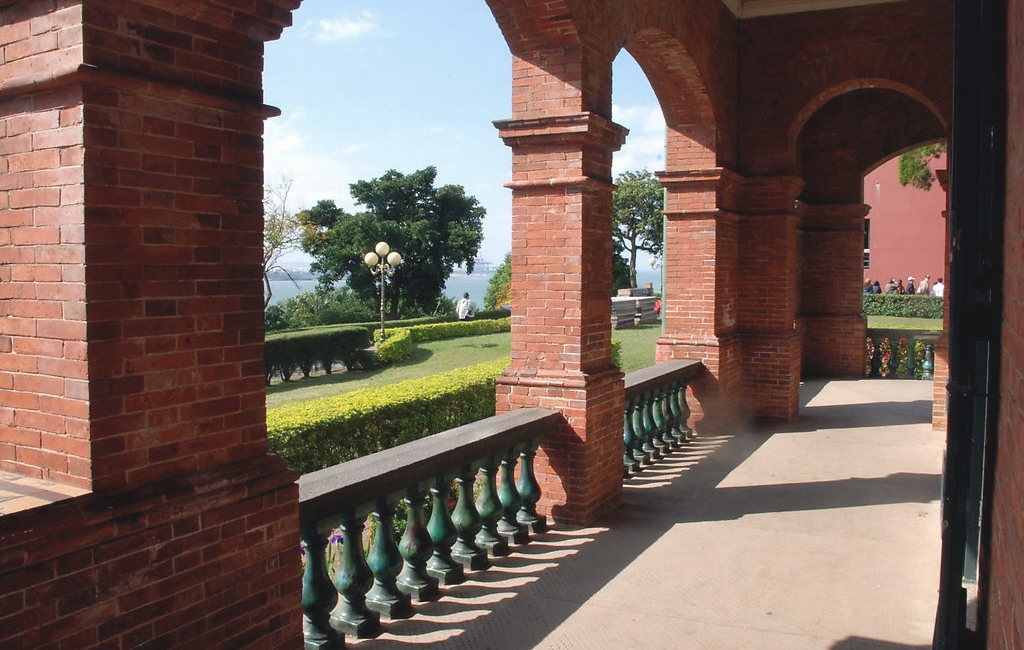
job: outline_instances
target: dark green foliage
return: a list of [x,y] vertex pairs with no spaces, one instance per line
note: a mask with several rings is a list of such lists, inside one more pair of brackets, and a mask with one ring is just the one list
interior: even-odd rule
[[265,344],[265,368],[266,380],[268,384],[274,375],[278,375],[287,382],[296,371],[300,371],[307,377],[317,366],[329,373],[335,363],[342,363],[349,369],[353,368],[360,359],[360,351],[370,346],[370,335],[367,327],[352,325],[296,331],[267,336]]
[[863,311],[866,316],[883,316],[942,319],[943,298],[935,296],[901,295],[894,294],[863,294]]
[[910,185],[915,188],[928,191],[935,180],[935,176],[929,165],[930,161],[938,158],[945,150],[945,143],[937,143],[916,148],[901,155],[898,162],[898,180],[902,186]]
[[368,211],[357,214],[347,214],[331,201],[321,201],[301,215],[306,225],[302,246],[314,259],[311,269],[326,287],[343,280],[368,304],[379,304],[379,278],[368,271],[363,261],[364,255],[373,250],[377,242],[384,241],[404,259],[386,285],[385,310],[388,318],[395,319],[402,315],[434,313],[446,282],[456,266],[463,264],[471,273],[482,239],[482,221],[486,211],[474,197],[466,195],[461,186],[449,184],[435,189],[436,168],[428,167],[408,175],[391,170],[379,178],[350,185],[351,196]]
[[379,312],[375,303],[368,303],[344,285],[330,289],[301,293],[267,308],[265,315],[265,327],[268,332],[338,324],[343,323],[368,322],[378,317]]
[[490,278],[484,298],[484,305],[485,309],[492,310],[498,309],[502,305],[511,303],[511,253],[507,253],[502,263],[495,271],[494,275]]

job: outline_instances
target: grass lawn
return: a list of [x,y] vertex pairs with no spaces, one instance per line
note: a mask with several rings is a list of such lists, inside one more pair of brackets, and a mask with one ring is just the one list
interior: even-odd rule
[[[289,382],[275,381],[267,390],[267,408],[274,408],[290,402],[304,401],[366,388],[449,371],[459,367],[470,366],[510,354],[510,333],[493,334],[421,343],[409,361],[367,371],[346,372],[337,370],[332,374],[293,379]],[[613,331],[613,338],[622,340],[622,360],[625,373],[654,364],[655,343],[661,331],[660,324]]]
[[884,316],[868,316],[867,321],[868,328],[877,329],[927,329],[942,330],[942,319],[914,318],[908,318]]
[[407,361],[367,371],[347,372],[339,369],[330,375],[323,375],[294,379],[289,382],[276,382],[267,388],[267,408],[273,408],[291,402],[304,401],[356,390],[372,386],[394,383],[409,379],[446,372],[459,367],[470,366],[510,354],[510,333],[497,333],[485,335],[428,342],[418,344],[412,358]]

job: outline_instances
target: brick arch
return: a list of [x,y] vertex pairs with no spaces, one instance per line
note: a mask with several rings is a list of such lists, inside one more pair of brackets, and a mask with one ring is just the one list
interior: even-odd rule
[[916,88],[889,79],[873,78],[849,80],[829,88],[816,95],[798,111],[789,128],[787,136],[787,148],[794,161],[799,162],[800,154],[798,148],[800,139],[808,122],[818,114],[825,106],[842,96],[860,91],[881,90],[899,93],[920,106],[937,122],[944,134],[949,129],[949,121],[931,98]]
[[679,40],[662,30],[647,29],[632,35],[623,48],[635,59],[645,74],[658,100],[666,121],[668,145],[666,168],[671,171],[715,166],[719,141],[715,110],[701,71],[694,59]]
[[[833,12],[810,12],[796,16],[781,16],[740,22],[740,86],[748,100],[741,110],[741,166],[746,172],[757,174],[789,174],[794,172],[794,136],[816,110],[839,95],[858,88],[877,87],[899,90],[931,109],[944,126],[952,122],[952,1],[946,0],[931,2],[909,0],[888,5],[884,15],[868,6]],[[842,31],[836,31],[836,21],[841,19]]]
[[862,202],[862,178],[866,170],[877,166],[878,162],[920,143],[941,139],[946,136],[946,127],[933,107],[922,102],[920,97],[903,89],[860,84],[845,92],[834,96],[811,113],[794,136],[793,155],[798,173],[806,182],[800,199],[811,204],[852,204]]

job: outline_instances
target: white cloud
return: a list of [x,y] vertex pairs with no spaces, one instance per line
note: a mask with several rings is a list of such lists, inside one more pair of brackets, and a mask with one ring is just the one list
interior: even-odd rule
[[367,11],[362,11],[358,18],[341,17],[316,20],[311,24],[315,31],[314,40],[320,42],[330,42],[357,38],[382,32],[375,15]]
[[652,172],[664,169],[665,161],[666,126],[663,114],[658,105],[635,105],[627,106],[613,105],[613,121],[631,130],[625,144],[613,157],[613,175],[617,176],[624,171],[633,171],[646,168]]

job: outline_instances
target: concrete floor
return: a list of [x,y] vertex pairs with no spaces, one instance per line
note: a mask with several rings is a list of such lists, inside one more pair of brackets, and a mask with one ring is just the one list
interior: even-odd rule
[[939,491],[945,432],[930,429],[931,383],[911,380],[806,382],[799,420],[772,429],[703,437],[627,482],[622,506],[600,527],[581,529],[557,528],[495,561],[492,570],[472,573],[465,584],[447,588],[439,601],[418,605],[414,619],[385,622],[386,633],[372,640],[345,639],[350,647],[385,648],[420,644],[434,648],[509,649],[531,648],[868,649],[905,650],[930,647],[937,596],[940,543]]

